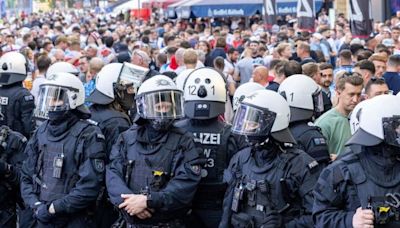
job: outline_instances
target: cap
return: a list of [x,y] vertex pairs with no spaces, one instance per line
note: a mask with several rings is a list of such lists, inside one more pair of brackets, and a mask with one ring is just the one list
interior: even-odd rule
[[387,38],[382,40],[382,44],[386,46],[387,47],[393,47],[395,46],[394,41],[394,40],[390,38]]

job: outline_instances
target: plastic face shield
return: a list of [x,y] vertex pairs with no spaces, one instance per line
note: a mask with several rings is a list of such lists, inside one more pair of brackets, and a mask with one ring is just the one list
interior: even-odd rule
[[137,98],[137,107],[138,113],[142,118],[149,119],[178,119],[184,117],[183,108],[183,97],[181,91],[160,91],[156,92],[145,94]]
[[141,84],[146,75],[149,71],[149,69],[134,65],[130,63],[125,62],[122,67],[118,80],[118,84],[123,85],[127,87],[131,87],[138,88]]
[[39,93],[38,100],[34,113],[35,117],[44,119],[48,119],[48,112],[51,111],[62,111],[69,110],[70,108],[68,95],[69,89],[63,87],[57,86],[45,85],[40,87]]
[[235,116],[233,121],[232,132],[236,134],[242,135],[253,136],[266,136],[270,134],[273,125],[276,117],[276,113],[266,110],[259,109],[245,104],[241,104],[235,114]]
[[382,123],[384,136],[384,142],[388,144],[396,147],[400,147],[400,115],[395,115],[397,116],[390,117],[386,117],[382,119]]

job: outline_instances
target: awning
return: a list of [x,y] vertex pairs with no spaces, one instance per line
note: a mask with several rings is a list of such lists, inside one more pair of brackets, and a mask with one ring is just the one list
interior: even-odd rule
[[257,11],[261,14],[263,7],[263,0],[234,0],[236,1],[228,0],[218,0],[220,1],[212,0],[192,0],[180,5],[180,9],[182,18],[189,18],[192,13],[194,17],[219,17],[242,16],[249,16],[254,15]]
[[[258,12],[262,14],[264,10],[263,8],[264,0],[183,0],[173,4],[168,7],[168,17],[175,17],[176,14],[179,17],[186,18],[190,18],[191,16],[198,17],[219,17],[242,16],[251,16]],[[296,14],[297,10],[298,0],[276,0],[276,11],[278,15]],[[321,8],[324,0],[315,0],[315,11],[318,12]]]

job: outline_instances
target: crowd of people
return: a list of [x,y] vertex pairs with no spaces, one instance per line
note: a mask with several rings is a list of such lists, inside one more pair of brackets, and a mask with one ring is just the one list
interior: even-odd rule
[[279,18],[278,23],[268,30],[259,14],[249,18],[221,18],[167,19],[155,12],[148,21],[122,14],[114,16],[102,13],[55,10],[49,13],[4,19],[0,27],[0,145],[2,152],[0,156],[0,219],[1,227],[68,227],[371,227],[378,225],[396,226],[400,223],[400,152],[400,97],[400,52],[400,13],[383,22],[374,22],[374,29],[367,40],[353,37],[349,22],[344,15],[338,15],[333,28],[323,9],[315,23],[315,32],[299,30],[296,19],[290,16]]

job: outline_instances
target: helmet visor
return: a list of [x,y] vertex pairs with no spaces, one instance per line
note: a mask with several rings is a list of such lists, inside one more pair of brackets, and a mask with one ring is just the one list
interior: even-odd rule
[[184,117],[183,110],[183,100],[181,91],[161,91],[157,92],[145,94],[137,98],[137,109],[138,113],[142,118],[149,119],[176,119]]
[[400,147],[400,116],[394,116],[392,117],[386,117],[382,119],[383,130],[384,134],[384,139],[385,143],[386,143],[393,146]]
[[68,96],[68,89],[63,87],[47,85],[45,85],[40,87],[38,99],[36,107],[34,112],[34,116],[38,118],[48,119],[48,112],[51,111],[62,111],[69,110],[70,108]]
[[241,104],[235,114],[233,122],[232,131],[233,133],[241,135],[254,136],[266,136],[270,134],[273,125],[277,114],[268,110],[262,110],[245,104]]
[[315,92],[312,96],[313,98],[314,112],[318,113],[322,113],[324,110],[323,92],[323,91],[322,90]]

